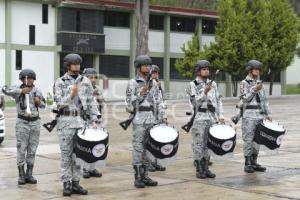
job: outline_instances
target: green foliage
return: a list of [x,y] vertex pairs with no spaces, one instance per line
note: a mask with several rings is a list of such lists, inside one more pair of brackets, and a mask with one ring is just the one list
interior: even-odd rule
[[[272,94],[272,83],[274,79],[274,74],[279,72],[287,68],[293,60],[299,40],[299,20],[289,3],[288,0],[267,0],[263,1],[259,0],[220,0],[218,7],[219,18],[217,24],[215,42],[208,47],[204,47],[204,51],[199,53],[195,51],[196,47],[196,43],[194,38],[187,44],[187,48],[183,47],[183,51],[186,57],[176,63],[176,69],[185,76],[190,77],[193,71],[192,65],[198,58],[207,58],[217,68],[232,75],[232,80],[236,81],[238,76],[245,74],[245,64],[251,59],[258,59],[264,64],[263,73],[271,69],[271,79],[270,94]],[[235,96],[237,88],[235,84],[234,91]]]

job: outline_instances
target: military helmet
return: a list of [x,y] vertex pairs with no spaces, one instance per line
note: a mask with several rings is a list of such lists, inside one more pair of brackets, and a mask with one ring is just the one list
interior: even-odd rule
[[260,69],[262,66],[263,65],[260,61],[256,60],[250,60],[246,65],[246,70],[248,71],[254,69]]
[[160,73],[160,68],[156,65],[152,65],[151,72],[156,72]]
[[82,59],[80,55],[71,53],[72,54],[68,54],[64,57],[63,62],[63,64],[65,68],[70,66],[72,64],[80,64],[82,63]]
[[209,68],[211,65],[209,61],[205,60],[199,60],[195,65],[195,72],[197,72],[203,68]]
[[142,65],[151,65],[152,63],[152,59],[147,55],[139,55],[141,56],[137,56],[134,61],[134,64],[136,68],[138,68]]
[[36,73],[31,69],[23,69],[19,74],[19,80],[23,80],[21,79],[28,77],[26,78],[31,78],[35,80],[36,80]]
[[94,75],[97,76],[97,72],[96,69],[92,68],[85,68],[82,74],[85,76],[88,76],[86,77]]

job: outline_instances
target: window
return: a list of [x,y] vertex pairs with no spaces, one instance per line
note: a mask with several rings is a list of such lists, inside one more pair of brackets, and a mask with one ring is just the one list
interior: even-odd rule
[[44,24],[48,24],[48,4],[42,4],[42,23]]
[[16,70],[22,70],[22,51],[20,50],[16,50]]
[[81,26],[80,19],[80,12],[78,9],[76,12],[76,32],[80,32],[80,24]]
[[156,30],[163,30],[164,28],[164,16],[156,15],[150,15],[149,24],[149,29]]
[[164,63],[164,58],[158,57],[151,57],[152,61],[152,64],[156,65],[160,68],[159,79],[163,79],[165,77],[163,76],[164,70],[164,65],[163,61]]
[[35,45],[35,25],[29,25],[29,44],[31,45]]
[[130,60],[129,56],[124,56],[106,55],[101,55],[100,58],[100,72],[101,74],[105,74],[107,77],[120,78],[129,78],[129,64]]
[[188,78],[183,77],[178,71],[175,66],[176,60],[176,58],[170,58],[170,79],[174,79],[185,80]]
[[187,18],[175,17],[171,17],[170,27],[171,31],[188,32],[195,32],[196,22],[195,18]]
[[215,34],[215,30],[217,22],[215,21],[217,20],[209,19],[203,19],[202,22],[202,33],[205,34]]
[[93,33],[103,33],[103,11],[95,10],[81,9],[67,8],[63,7],[65,8],[59,8],[58,17],[58,31],[70,31],[74,32]]
[[106,26],[123,27],[128,27],[130,26],[129,13],[121,12],[109,11],[105,11],[104,14],[104,25]]

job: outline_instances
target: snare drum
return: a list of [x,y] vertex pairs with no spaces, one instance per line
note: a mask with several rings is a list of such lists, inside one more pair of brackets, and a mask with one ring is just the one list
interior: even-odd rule
[[223,124],[216,124],[211,127],[209,131],[208,138],[208,148],[213,151],[216,155],[222,156],[226,154],[231,153],[233,152],[236,144],[236,133],[234,129],[231,126]]
[[149,157],[152,162],[156,161],[159,165],[165,166],[174,163],[176,158],[176,154],[178,149],[178,144],[179,136],[178,132],[175,128],[168,126],[164,124],[160,124],[151,128],[148,133],[148,139],[146,147],[147,151],[148,159]]
[[281,144],[283,136],[284,135],[286,130],[280,125],[276,122],[267,120],[263,120],[257,125],[255,133],[254,140],[257,144],[259,144],[263,145],[272,150],[279,148]]
[[85,128],[87,129],[82,129],[78,131],[77,136],[77,141],[76,145],[74,149],[74,153],[76,154],[76,162],[80,164],[83,168],[88,169],[93,168],[104,167],[105,165],[105,160],[107,156],[108,151],[108,147],[109,137],[108,133],[105,129],[101,128],[96,129],[90,128]]

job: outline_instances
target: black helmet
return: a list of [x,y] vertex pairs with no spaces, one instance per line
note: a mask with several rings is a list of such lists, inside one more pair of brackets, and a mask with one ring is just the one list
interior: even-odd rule
[[134,64],[136,68],[138,68],[142,65],[151,65],[152,63],[152,59],[147,55],[139,55],[141,56],[137,56],[135,59]]
[[159,73],[160,72],[160,68],[156,65],[152,65],[151,72],[158,72]]
[[72,64],[80,64],[82,63],[82,59],[80,55],[71,53],[72,54],[68,54],[64,57],[63,62],[63,64],[65,68],[70,66]]
[[211,65],[209,61],[205,60],[199,60],[195,65],[195,72],[198,72],[200,69],[205,68],[209,68]]
[[36,74],[33,70],[29,69],[23,69],[19,74],[19,80],[23,80],[21,79],[28,77],[26,78],[31,78],[35,80],[36,80]]
[[260,61],[256,60],[250,60],[246,65],[246,70],[248,71],[254,69],[260,69],[262,66],[263,65]]
[[96,69],[92,68],[85,68],[82,74],[85,76],[88,76],[86,77],[93,75],[97,76],[97,72]]

